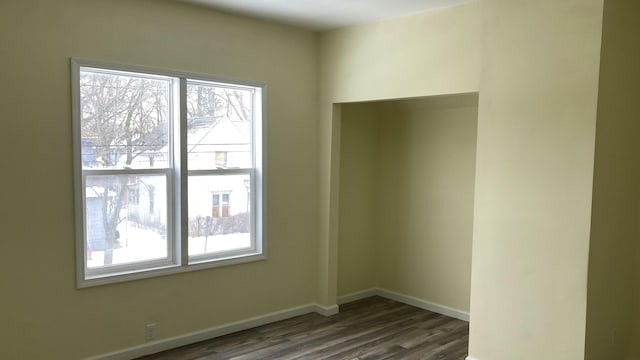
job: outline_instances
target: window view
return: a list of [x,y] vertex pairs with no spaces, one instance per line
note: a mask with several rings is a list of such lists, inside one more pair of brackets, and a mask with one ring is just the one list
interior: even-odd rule
[[93,269],[115,265],[157,259],[166,259],[168,255],[167,228],[167,173],[151,174],[148,169],[168,169],[169,149],[168,143],[171,79],[93,70],[81,70],[80,75],[80,130],[84,193],[87,269]]
[[[261,156],[261,87],[241,84],[216,82],[202,76],[170,75],[86,65],[74,60],[74,128],[76,147],[76,183],[79,230],[79,285],[86,285],[96,278],[101,279],[153,270],[216,262],[261,254],[260,213],[262,179]],[[183,248],[188,249],[186,257],[180,254]],[[186,104],[186,111],[180,111],[180,104]]]
[[251,248],[250,233],[250,179],[248,175],[211,175],[207,176],[189,176],[189,255],[195,255]]
[[105,266],[157,259],[164,259],[168,257],[166,178],[162,176],[120,175],[90,175],[85,178],[85,213],[87,268],[92,269]]
[[219,252],[224,252],[250,248],[250,208],[251,180],[253,156],[251,149],[253,108],[253,89],[223,88],[215,84],[198,81],[190,81],[187,85],[187,129],[189,206],[188,210],[189,226],[189,255],[193,256]]

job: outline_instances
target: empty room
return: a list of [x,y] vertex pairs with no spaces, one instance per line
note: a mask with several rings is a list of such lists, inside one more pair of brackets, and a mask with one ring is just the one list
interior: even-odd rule
[[639,2],[632,0],[225,1],[221,0],[28,0],[0,2],[2,85],[0,107],[2,266],[1,276],[1,359],[309,359],[630,360],[640,360],[640,115],[637,104],[640,94]]

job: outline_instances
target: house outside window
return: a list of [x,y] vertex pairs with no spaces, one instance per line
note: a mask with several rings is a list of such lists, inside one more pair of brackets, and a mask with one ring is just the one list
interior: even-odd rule
[[215,163],[217,167],[222,168],[228,167],[227,166],[227,152],[225,151],[216,151],[215,154]]
[[216,193],[212,195],[212,218],[225,217],[229,217],[229,201],[230,193],[224,193],[220,194]]
[[74,149],[77,234],[77,286],[82,287],[242,262],[264,259],[264,240],[262,235],[264,171],[263,156],[263,121],[262,106],[265,85],[259,83],[222,80],[206,75],[110,64],[81,60],[72,60]]

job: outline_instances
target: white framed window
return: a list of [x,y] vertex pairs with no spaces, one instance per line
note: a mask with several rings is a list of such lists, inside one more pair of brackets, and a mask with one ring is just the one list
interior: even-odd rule
[[222,79],[209,75],[71,59],[72,81],[77,273],[78,286],[83,287],[256,260],[265,259],[263,231],[265,187],[263,102],[266,87],[262,83]]

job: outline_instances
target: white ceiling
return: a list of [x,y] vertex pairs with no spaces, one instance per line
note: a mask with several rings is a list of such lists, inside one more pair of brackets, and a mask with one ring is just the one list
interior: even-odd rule
[[267,19],[319,31],[406,15],[442,7],[446,7],[469,2],[475,0],[180,0],[182,1],[204,5],[223,11]]

